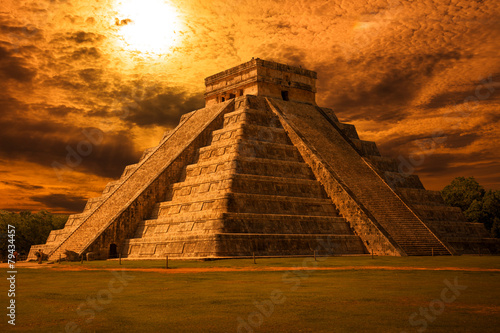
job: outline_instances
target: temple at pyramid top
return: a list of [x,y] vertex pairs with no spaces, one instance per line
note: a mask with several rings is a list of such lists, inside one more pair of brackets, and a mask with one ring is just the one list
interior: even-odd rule
[[278,98],[288,101],[304,102],[309,104],[316,105],[315,98],[317,73],[312,71],[301,68],[264,60],[258,58],[208,77],[205,79],[206,91],[205,96],[206,106],[208,106],[226,101],[244,95],[252,95]]

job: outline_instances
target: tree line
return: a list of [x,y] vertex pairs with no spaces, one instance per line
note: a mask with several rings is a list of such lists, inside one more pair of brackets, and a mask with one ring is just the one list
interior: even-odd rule
[[28,211],[24,211],[17,213],[0,210],[0,253],[1,257],[6,258],[8,246],[7,237],[8,224],[15,227],[15,246],[18,253],[28,255],[31,245],[41,244],[45,243],[51,230],[63,228],[68,218],[68,215],[53,214],[47,211],[41,211],[37,213],[32,213]]
[[472,177],[467,178],[463,177],[458,177],[453,180],[450,185],[447,185],[441,192],[442,196],[446,203],[452,206],[461,208],[468,222],[483,223],[492,236],[496,238],[500,238],[500,190],[486,190]]

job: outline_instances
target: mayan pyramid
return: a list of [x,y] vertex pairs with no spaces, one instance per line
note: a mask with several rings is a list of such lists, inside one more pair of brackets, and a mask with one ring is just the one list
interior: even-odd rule
[[79,256],[91,252],[98,258],[124,257],[146,259],[171,257],[192,258],[212,258],[262,256],[311,255],[315,250],[319,254],[368,254],[404,256],[409,255],[444,255],[468,253],[497,253],[499,248],[498,242],[491,238],[482,224],[466,222],[460,209],[446,206],[439,193],[425,190],[417,175],[400,174],[397,160],[381,156],[374,142],[360,140],[354,126],[340,122],[331,109],[316,106],[316,72],[259,59],[253,60],[206,78],[206,107],[184,115],[176,128],[166,133],[158,146],[146,150],[138,163],[126,167],[120,179],[108,184],[100,197],[90,199],[81,214],[71,215],[63,229],[52,231],[45,244],[33,246],[29,256],[34,259],[34,252],[41,249],[53,260],[71,254]]

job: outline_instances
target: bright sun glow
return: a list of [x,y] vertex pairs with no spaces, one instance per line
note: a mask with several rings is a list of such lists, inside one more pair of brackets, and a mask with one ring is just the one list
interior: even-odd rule
[[177,37],[176,33],[179,28],[179,19],[175,8],[168,3],[162,0],[123,0],[118,2],[118,9],[119,16],[116,23],[120,25],[120,34],[124,49],[131,51],[137,51],[145,53],[153,53],[157,54],[166,53],[171,47],[175,45]]

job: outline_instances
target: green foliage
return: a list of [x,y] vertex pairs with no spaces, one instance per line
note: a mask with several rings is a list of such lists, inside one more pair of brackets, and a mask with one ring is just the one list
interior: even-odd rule
[[467,178],[463,177],[458,177],[453,180],[450,185],[447,185],[442,191],[442,195],[445,201],[449,204],[453,206],[461,208],[465,212],[472,204],[476,200],[481,201],[485,193],[484,188],[472,177]]
[[16,250],[20,253],[28,254],[31,245],[32,245],[45,243],[51,230],[63,228],[68,218],[66,215],[58,215],[52,214],[46,211],[41,211],[37,213],[25,212],[16,213],[5,211],[0,211],[0,237],[2,237],[2,241],[0,244],[0,252],[4,257],[7,253],[7,243],[5,241],[9,224],[15,227],[15,240]]
[[483,223],[487,229],[492,233],[493,237],[500,238],[500,191],[495,191],[491,190],[487,191],[472,177],[467,178],[463,177],[458,177],[443,189],[441,193],[446,203],[452,206],[461,208],[468,221],[478,223]]

